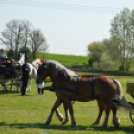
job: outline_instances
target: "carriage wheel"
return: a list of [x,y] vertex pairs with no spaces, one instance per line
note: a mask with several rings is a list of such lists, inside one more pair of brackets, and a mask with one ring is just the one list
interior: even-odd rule
[[13,81],[12,78],[8,79],[5,78],[4,81],[4,86],[6,90],[11,90],[12,88]]
[[19,94],[20,90],[21,92],[21,88],[22,82],[21,77],[18,77],[13,79],[13,84]]
[[[134,113],[132,112],[130,112],[130,115],[129,113],[131,121],[134,123]],[[128,102],[132,107],[134,110],[134,103],[130,102]]]
[[4,83],[5,83],[3,78],[0,78],[0,90],[6,89],[4,87]]
[[134,113],[130,112],[130,118],[133,123],[134,123]]

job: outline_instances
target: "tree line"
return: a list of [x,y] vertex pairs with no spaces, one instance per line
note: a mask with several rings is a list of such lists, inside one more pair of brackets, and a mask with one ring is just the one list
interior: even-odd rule
[[2,38],[0,38],[0,41],[1,45],[5,45],[9,51],[8,52],[11,57],[17,57],[18,55],[18,51],[24,52],[27,55],[31,54],[31,58],[35,59],[38,51],[39,52],[46,53],[48,49],[48,44],[47,46],[46,40],[44,35],[40,29],[33,28],[32,23],[30,21],[26,20],[22,20],[12,19],[14,20],[10,20],[6,25],[6,29],[5,30],[1,32],[2,36]]
[[[130,11],[128,8],[124,8],[120,13],[116,14],[114,18],[111,21],[110,35],[111,35],[109,39],[104,39],[101,41],[97,41],[93,42],[88,45],[88,50],[90,59],[89,60],[89,64],[90,66],[97,65],[107,68],[109,66],[114,66],[114,61],[118,61],[120,64],[120,65],[119,69],[123,71],[128,71],[132,62],[132,60],[134,57],[134,10]],[[103,66],[102,64],[103,62]]]

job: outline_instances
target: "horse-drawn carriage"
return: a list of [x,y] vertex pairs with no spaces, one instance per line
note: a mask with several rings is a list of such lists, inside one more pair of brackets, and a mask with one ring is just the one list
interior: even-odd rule
[[12,89],[13,85],[16,86],[18,92],[19,92],[20,84],[20,66],[21,68],[20,64],[13,59],[7,58],[0,58],[0,60],[2,64],[0,66],[0,89],[5,89],[7,91]]
[[[54,61],[49,60],[51,61],[47,61],[45,65],[42,64],[38,70],[36,83],[37,82],[38,84],[42,83],[42,81],[46,80],[47,77],[50,77],[52,83],[52,87],[44,87],[44,90],[56,91],[57,99],[45,124],[45,125],[49,125],[51,122],[54,111],[55,112],[60,121],[64,119],[63,118],[59,112],[57,108],[59,107],[62,102],[64,107],[66,117],[63,123],[64,124],[65,124],[69,121],[68,110],[69,110],[71,118],[71,126],[75,127],[76,123],[74,115],[73,107],[71,102],[73,101],[86,102],[94,100],[96,100],[98,105],[99,113],[96,120],[96,121],[92,124],[97,125],[101,122],[100,121],[103,111],[106,113],[104,121],[102,127],[105,128],[107,127],[109,114],[110,110],[112,110],[113,114],[113,123],[116,128],[119,128],[120,122],[119,118],[117,116],[117,111],[119,107],[123,107],[129,111],[130,113],[130,118],[133,123],[134,123],[134,116],[133,118],[134,112],[134,103],[130,102],[127,102],[123,93],[123,90],[119,81],[112,78],[109,78],[105,76],[79,76],[70,70],[69,70],[59,63]],[[134,83],[127,83],[127,93],[129,93],[134,99]]]

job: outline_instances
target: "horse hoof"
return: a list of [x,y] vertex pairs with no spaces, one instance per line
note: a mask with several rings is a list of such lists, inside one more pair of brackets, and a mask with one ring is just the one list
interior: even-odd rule
[[63,121],[62,125],[64,125],[70,122],[68,121]]
[[107,125],[102,125],[101,127],[102,129],[106,129],[107,127]]
[[114,121],[113,123],[116,129],[118,129],[120,125],[120,120],[116,120],[118,121]]
[[63,115],[58,115],[58,118],[61,123],[63,120]]
[[71,125],[71,127],[75,127],[76,126],[76,122],[73,122]]
[[99,125],[99,122],[95,121],[92,125]]
[[50,125],[50,121],[46,121],[45,123],[45,127],[46,126]]

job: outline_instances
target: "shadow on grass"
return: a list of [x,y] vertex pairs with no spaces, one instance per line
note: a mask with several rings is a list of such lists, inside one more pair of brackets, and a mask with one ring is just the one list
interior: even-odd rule
[[1,127],[6,127],[6,126],[14,128],[22,129],[29,128],[38,128],[43,130],[44,129],[59,130],[64,130],[68,131],[71,130],[75,131],[75,130],[79,131],[77,130],[90,131],[90,130],[95,131],[110,132],[123,131],[127,133],[128,134],[133,132],[134,130],[134,126],[120,126],[120,128],[119,129],[115,129],[114,125],[112,128],[112,126],[107,128],[108,129],[102,129],[101,127],[97,126],[98,127],[90,125],[88,126],[81,126],[71,127],[67,125],[63,126],[64,125],[56,125],[44,126],[44,124],[40,123],[12,123],[8,124],[4,122],[0,122],[0,127],[3,126]]
[[19,93],[16,91],[10,90],[6,91],[8,90],[0,90],[0,95],[12,93]]
[[[7,91],[8,90],[0,90],[0,95],[11,94],[13,94],[15,96],[21,96],[21,92],[19,90],[19,92],[11,90]],[[28,94],[24,95],[29,97],[30,96],[38,96],[36,95],[26,95]]]

